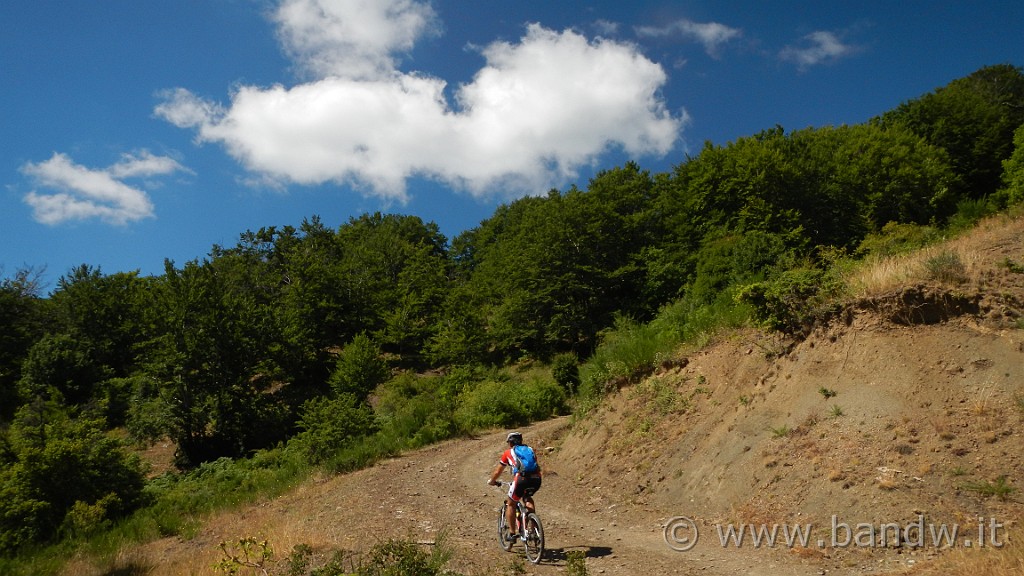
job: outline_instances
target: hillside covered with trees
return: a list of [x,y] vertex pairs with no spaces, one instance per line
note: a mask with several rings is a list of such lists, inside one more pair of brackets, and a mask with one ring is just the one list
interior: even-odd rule
[[[49,294],[42,294],[36,270],[17,269],[0,280],[0,553],[10,558],[33,548],[126,526],[137,537],[186,531],[188,526],[174,511],[200,511],[212,506],[212,494],[194,489],[203,481],[234,492],[269,489],[313,466],[348,471],[400,451],[490,427],[516,425],[572,410],[598,397],[607,384],[637,368],[601,359],[618,335],[648,325],[674,345],[715,324],[755,322],[798,334],[830,311],[828,304],[841,288],[832,275],[838,263],[926,242],[1024,200],[1024,70],[1007,64],[986,67],[858,125],[785,130],[780,125],[724,145],[709,143],[666,173],[652,174],[633,162],[603,171],[584,189],[557,190],[505,204],[479,226],[448,240],[434,224],[409,215],[365,214],[331,230],[314,216],[301,223],[243,232],[235,246],[213,246],[207,257],[180,264],[168,261],[162,276],[104,272],[85,264],[67,272]],[[132,447],[167,438],[176,446],[175,470],[157,475],[142,464]]]

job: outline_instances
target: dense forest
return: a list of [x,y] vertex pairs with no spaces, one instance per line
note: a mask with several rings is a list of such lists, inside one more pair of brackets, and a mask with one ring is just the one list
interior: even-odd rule
[[[277,462],[291,458],[338,471],[365,464],[379,456],[489,426],[514,425],[569,410],[577,396],[596,387],[579,369],[619,327],[672,320],[680,326],[703,310],[726,307],[779,330],[799,331],[819,313],[814,299],[829,287],[826,271],[837,258],[860,258],[903,229],[949,231],[1024,199],[1024,71],[1006,64],[986,67],[859,124],[787,131],[780,125],[724,145],[709,143],[666,173],[652,174],[633,162],[600,172],[584,190],[574,187],[504,204],[477,227],[448,240],[434,224],[406,214],[364,214],[330,230],[314,215],[295,227],[287,224],[241,233],[235,246],[213,246],[207,257],[180,264],[167,260],[163,275],[144,277],[132,272],[107,273],[85,264],[67,272],[49,294],[41,294],[38,271],[28,268],[0,273],[0,551],[9,556],[32,546],[104,528],[150,507],[188,475],[275,450]],[[131,447],[166,438],[176,445],[175,472],[149,474]],[[524,378],[510,378],[510,367],[521,367]],[[157,521],[160,534],[176,530]]]

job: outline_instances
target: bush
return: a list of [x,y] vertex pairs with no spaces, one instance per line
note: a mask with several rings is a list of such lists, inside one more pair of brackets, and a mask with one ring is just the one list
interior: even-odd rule
[[933,227],[909,223],[888,222],[878,233],[869,234],[861,243],[855,254],[861,256],[871,255],[879,257],[884,257],[908,252],[922,248],[941,239],[942,235],[940,231]]
[[355,576],[433,576],[445,573],[444,567],[451,558],[451,550],[443,545],[435,545],[430,555],[414,542],[403,540],[388,540],[373,547],[367,555],[367,561],[359,566],[355,572]]
[[11,431],[11,447],[15,461],[0,472],[0,551],[10,551],[28,544],[46,542],[57,536],[62,529],[75,534],[92,531],[135,510],[143,503],[143,466],[136,456],[127,452],[119,441],[103,433],[101,421],[80,419],[74,421],[52,407],[36,404],[21,408]]
[[313,464],[325,463],[344,447],[376,431],[376,424],[372,411],[350,394],[344,394],[335,399],[317,398],[306,402],[303,406],[299,426],[302,430],[291,441]]
[[514,427],[550,417],[565,410],[565,390],[552,381],[535,378],[524,382],[493,380],[481,383],[473,390],[461,396],[454,417],[460,429],[466,432],[499,427]]
[[579,363],[577,356],[571,353],[557,355],[552,362],[552,375],[555,381],[565,389],[570,394],[574,393],[580,384]]
[[752,306],[755,319],[761,323],[773,329],[792,334],[801,332],[816,321],[829,313],[828,306],[829,299],[841,290],[841,284],[834,278],[822,270],[810,268],[799,268],[784,272],[771,280],[752,284],[741,289],[736,296],[738,300]]
[[358,334],[340,353],[334,370],[330,377],[329,382],[336,395],[352,394],[359,400],[365,400],[376,387],[387,380],[389,374],[387,365],[381,356],[380,350],[366,334]]
[[944,251],[928,259],[925,263],[925,268],[929,279],[947,283],[955,284],[963,282],[967,280],[967,276],[966,267],[959,255],[953,252]]

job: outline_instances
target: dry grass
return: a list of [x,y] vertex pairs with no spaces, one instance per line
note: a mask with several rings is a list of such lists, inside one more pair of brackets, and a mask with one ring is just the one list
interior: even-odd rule
[[1005,544],[998,548],[990,546],[983,548],[958,548],[925,565],[922,570],[913,572],[920,575],[940,574],[944,576],[1018,576],[1024,573],[1024,547],[1014,540],[1015,532],[1009,532],[1004,539]]
[[1024,217],[1001,215],[983,221],[968,233],[910,253],[874,259],[869,258],[864,264],[851,272],[846,279],[849,291],[855,298],[870,298],[883,295],[910,284],[922,283],[930,280],[929,262],[949,256],[955,257],[963,266],[963,283],[974,286],[982,285],[984,281],[982,263],[985,257],[980,247],[1000,246],[1008,236],[1024,235]]
[[967,238],[958,238],[911,253],[870,260],[862,267],[851,274],[847,280],[850,292],[856,297],[869,298],[881,296],[908,285],[921,283],[932,280],[929,263],[950,256],[963,265],[963,277],[966,283],[974,285],[981,281],[980,253],[970,247],[974,242]]

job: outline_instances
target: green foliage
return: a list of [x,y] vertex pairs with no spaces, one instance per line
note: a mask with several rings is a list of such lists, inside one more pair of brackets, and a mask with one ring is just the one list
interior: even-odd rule
[[71,270],[58,280],[58,286],[50,298],[55,315],[54,332],[65,334],[89,352],[91,362],[109,372],[111,377],[127,377],[136,366],[136,344],[145,338],[145,312],[150,303],[147,296],[152,280],[139,278],[137,272],[121,272],[104,276],[100,270],[83,264]]
[[1010,157],[1003,161],[1003,167],[1002,186],[999,195],[1005,205],[1012,205],[1024,202],[1024,123],[1014,131],[1014,148]]
[[585,400],[599,397],[612,386],[625,382],[637,375],[647,374],[665,359],[670,357],[682,343],[703,344],[717,331],[723,328],[743,326],[750,319],[751,309],[746,304],[733,300],[730,293],[723,293],[711,304],[697,305],[685,298],[663,308],[657,317],[649,323],[643,325],[627,319],[620,319],[614,330],[610,330],[605,333],[601,344],[595,352],[580,368],[580,394]]
[[890,221],[879,231],[868,234],[861,243],[856,252],[860,255],[870,255],[882,257],[904,253],[925,247],[942,239],[943,235],[939,230],[931,226],[908,223],[899,223]]
[[824,387],[819,388],[819,392],[826,400],[836,396],[838,393],[834,390]]
[[788,333],[799,333],[827,313],[827,304],[840,286],[820,269],[806,268],[798,268],[783,272],[773,280],[752,284],[741,289],[737,294],[737,299],[752,306],[756,320],[773,329]]
[[947,227],[948,233],[955,234],[967,230],[973,227],[982,219],[996,213],[1002,208],[1001,200],[995,195],[980,199],[968,199],[962,200],[958,203],[956,212],[949,220]]
[[558,353],[573,350],[586,355],[595,345],[598,331],[611,325],[617,310],[642,317],[653,311],[649,302],[637,297],[647,284],[638,254],[655,240],[652,235],[659,227],[652,207],[656,189],[652,177],[631,162],[623,167],[602,172],[593,179],[587,192],[574,188],[564,193],[553,190],[545,197],[527,197],[501,207],[478,228],[460,236],[454,243],[460,246],[459,262],[464,281],[456,294],[465,301],[457,306],[478,309],[479,320],[500,362],[517,361],[523,356],[546,359]]
[[254,537],[246,537],[230,543],[225,541],[221,542],[219,546],[224,557],[212,566],[216,572],[222,572],[233,576],[245,571],[260,571],[267,574],[266,565],[273,560],[273,551],[267,540],[259,540]]
[[143,503],[143,468],[137,457],[128,453],[119,441],[105,434],[100,421],[69,418],[56,408],[37,402],[22,408],[10,430],[10,445],[12,461],[0,470],[0,552],[9,552],[26,545],[50,541],[59,535],[78,536],[109,526],[109,522],[134,510]]
[[[0,333],[0,422],[8,420],[20,404],[17,384],[21,378],[21,373],[23,362],[33,344],[42,335],[45,322],[44,303],[39,297],[39,273],[29,269],[19,269],[13,276],[0,278],[0,326],[4,326]],[[0,275],[4,271],[0,265]]]
[[585,561],[586,557],[585,552],[578,550],[571,550],[566,553],[566,574],[569,576],[587,576],[588,572]]
[[481,382],[472,390],[460,396],[460,401],[453,417],[462,430],[469,431],[499,427],[503,428],[519,426],[533,421],[547,418],[565,412],[565,390],[553,381],[535,378],[524,382],[501,380],[493,380]]
[[387,364],[381,356],[381,351],[365,333],[356,336],[349,344],[344,347],[338,357],[335,368],[328,381],[336,395],[350,394],[360,401],[365,400],[375,388],[384,382],[389,377],[389,370]]
[[174,403],[161,396],[162,391],[157,381],[151,377],[143,376],[138,376],[131,379],[132,385],[132,394],[127,412],[125,426],[132,439],[140,444],[153,443],[166,436],[173,426],[171,407]]
[[654,378],[648,378],[635,386],[631,391],[631,397],[640,399],[649,410],[660,416],[678,413],[684,413],[690,408],[690,400],[679,392],[673,384],[662,379]]
[[376,213],[353,218],[338,230],[337,240],[342,250],[340,270],[350,294],[358,305],[359,317],[355,325],[371,333],[385,350],[403,355],[418,355],[433,334],[437,316],[443,306],[448,262],[446,240],[435,223],[424,223],[419,217]]
[[166,276],[156,297],[162,308],[158,336],[146,344],[150,360],[147,371],[162,383],[161,395],[167,407],[170,428],[166,431],[178,446],[178,465],[188,467],[222,456],[239,456],[250,450],[270,444],[286,428],[283,424],[284,411],[266,391],[272,384],[268,376],[276,373],[272,350],[276,333],[258,300],[247,292],[235,291],[225,284],[226,278],[210,263],[189,262],[181,271],[166,264]]
[[554,357],[552,361],[552,375],[556,382],[564,388],[570,394],[574,392],[578,387],[580,383],[579,366],[579,360],[575,354],[571,353],[563,353]]
[[131,538],[190,534],[196,527],[196,523],[207,513],[220,508],[236,506],[282,493],[306,477],[310,467],[299,451],[287,449],[262,450],[249,458],[230,459],[224,458],[205,463],[186,473],[167,473],[148,482],[145,487],[145,493],[151,504],[135,513],[121,529]]
[[451,549],[444,545],[436,543],[429,554],[419,545],[411,541],[391,539],[374,546],[368,553],[364,561],[354,573],[358,576],[404,576],[408,575],[427,576],[441,575],[445,573],[444,567],[450,559],[452,554]]
[[659,355],[668,353],[680,342],[676,333],[660,331],[655,325],[644,325],[625,318],[620,318],[614,330],[605,333],[602,343],[594,353],[581,368],[581,391],[584,396],[600,396],[611,383],[628,379],[638,373],[646,373],[652,370]]
[[[288,576],[382,576],[433,576],[438,575],[457,576],[459,574],[445,568],[452,558],[452,551],[441,535],[434,543],[429,552],[420,545],[407,539],[390,539],[380,542],[361,555],[343,550],[336,551],[330,559],[317,566],[312,548],[304,544],[297,545],[286,560]],[[229,574],[237,574],[252,571],[267,573],[274,554],[268,541],[250,537],[241,539],[237,542],[221,543],[222,559],[215,564],[214,569]]]
[[994,482],[988,480],[976,482],[969,482],[964,484],[963,488],[977,493],[981,495],[989,497],[993,496],[997,497],[1001,500],[1005,500],[1018,489],[1009,484],[1006,475],[1000,475]]
[[985,67],[921,97],[904,103],[895,109],[881,116],[880,121],[885,126],[900,125],[905,126],[947,152],[955,172],[963,182],[964,196],[977,199],[989,196],[999,188],[1003,161],[1011,156],[1015,130],[1024,123],[1024,76],[1020,68],[1005,64]]
[[22,377],[20,385],[22,395],[27,398],[39,396],[49,397],[52,391],[58,393],[63,400],[71,405],[80,405],[91,399],[97,384],[111,375],[108,367],[97,364],[97,354],[89,341],[75,338],[68,334],[45,335],[32,346],[22,367]]
[[304,405],[299,424],[301,431],[291,441],[300,452],[314,464],[322,464],[334,456],[344,447],[376,431],[376,423],[371,409],[351,394],[343,394],[335,398],[316,398],[309,401]]
[[730,235],[705,245],[697,256],[696,279],[690,287],[687,295],[692,301],[700,303],[710,303],[728,288],[761,279],[772,270],[777,268],[784,269],[794,261],[794,251],[787,246],[787,239],[779,235],[757,231],[753,231],[739,235]]

